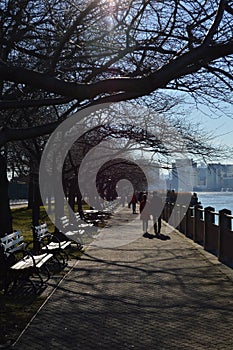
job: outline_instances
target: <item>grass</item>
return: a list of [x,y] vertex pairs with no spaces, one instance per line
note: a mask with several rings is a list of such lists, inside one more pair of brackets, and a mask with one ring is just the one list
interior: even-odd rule
[[[13,230],[20,230],[23,236],[25,241],[28,242],[33,240],[32,221],[32,210],[27,208],[28,207],[24,207],[20,208],[12,209],[13,226]],[[51,221],[44,207],[42,205],[40,208],[40,216],[41,222],[46,222],[49,232],[54,232],[55,227],[53,223]],[[72,254],[72,257],[79,257],[81,253],[76,252],[74,249],[70,249],[70,253]],[[83,209],[89,208],[84,203]]]
[[[5,295],[0,290],[0,347],[7,346],[13,343],[39,308],[43,303],[46,297],[42,295],[35,295],[30,292],[28,293],[26,288],[23,285],[19,294]],[[23,208],[12,209],[13,225],[13,230],[20,230],[22,233],[26,242],[31,241],[33,237],[32,228],[32,213],[31,209]],[[43,206],[40,209],[40,216],[42,220],[46,222],[50,231],[54,232],[54,226],[51,222]],[[70,258],[78,258],[82,255],[78,250],[73,247],[71,247],[68,253]],[[63,277],[66,272],[63,270],[52,277],[54,286]]]
[[[24,237],[25,241],[27,241],[32,240],[33,236],[32,229],[32,210],[27,208],[28,207],[24,207],[20,208],[12,209],[13,227],[14,230],[20,230],[22,233]],[[52,222],[50,220],[48,216],[44,207],[40,207],[40,216],[41,220],[46,222],[49,229],[52,233],[54,230],[54,226]]]
[[[22,233],[26,241],[27,241],[33,238],[32,229],[32,210],[27,208],[28,207],[21,207],[23,208],[18,208],[12,209],[13,227],[14,230],[20,230]],[[44,207],[42,205],[40,208],[40,217],[41,221],[46,222],[49,230],[52,232],[54,231],[54,225],[51,221]],[[87,204],[83,203],[83,210],[88,209],[90,208]],[[75,208],[76,212],[77,208]]]

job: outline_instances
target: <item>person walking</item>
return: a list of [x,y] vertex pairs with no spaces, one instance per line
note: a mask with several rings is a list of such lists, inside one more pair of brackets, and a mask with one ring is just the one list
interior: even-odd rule
[[154,231],[155,235],[159,235],[161,231],[161,216],[163,207],[163,203],[162,199],[156,191],[154,191],[152,196],[151,203],[151,211],[153,219],[153,223]]
[[198,200],[197,193],[194,192],[191,198],[190,204],[191,208],[192,206],[196,206],[200,204],[200,202]]
[[136,214],[136,205],[138,201],[137,202],[137,197],[135,192],[134,192],[131,200],[130,203],[132,206],[132,210],[133,214]]
[[148,195],[144,194],[140,203],[140,209],[139,207],[140,213],[140,218],[142,221],[143,228],[143,232],[144,234],[148,234],[148,222],[150,218],[150,204],[147,200],[147,196]]

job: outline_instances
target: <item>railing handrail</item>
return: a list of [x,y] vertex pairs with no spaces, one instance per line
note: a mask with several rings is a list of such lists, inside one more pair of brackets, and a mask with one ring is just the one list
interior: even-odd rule
[[218,216],[220,215],[220,213],[216,211],[209,211],[210,213]]
[[233,219],[233,215],[225,213],[224,214],[225,216],[229,218]]
[[[185,208],[189,207],[187,208],[193,210],[195,209],[195,206],[188,206],[184,204],[181,204],[173,202],[166,202],[166,204],[171,204],[175,207],[176,206]],[[208,212],[217,216],[221,216],[220,215],[219,211],[210,211]],[[233,219],[233,215],[225,213],[224,214],[225,216],[231,219]],[[201,207],[203,208],[198,207],[197,210],[201,212],[205,212],[205,208]]]

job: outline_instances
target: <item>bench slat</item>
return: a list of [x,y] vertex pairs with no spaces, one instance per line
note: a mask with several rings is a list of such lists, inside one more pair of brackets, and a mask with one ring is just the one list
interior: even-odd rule
[[8,256],[12,253],[21,250],[25,247],[24,238],[21,234],[21,231],[16,231],[3,237],[1,237],[0,242],[4,249],[4,253]]
[[[52,254],[46,254],[46,253],[41,255],[30,257],[32,256],[28,255],[18,262],[12,266],[11,265],[11,269],[16,270],[20,270],[29,268],[34,266],[34,262],[35,260],[36,267],[39,268],[53,256]],[[34,257],[34,261],[33,259]]]
[[47,245],[43,247],[42,246],[42,250],[52,250],[57,249],[61,248],[59,249],[64,249],[70,245],[71,243],[70,241],[67,241],[63,242],[51,242]]

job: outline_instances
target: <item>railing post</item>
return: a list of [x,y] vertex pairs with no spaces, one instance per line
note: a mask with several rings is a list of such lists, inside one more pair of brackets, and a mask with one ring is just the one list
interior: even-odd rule
[[163,207],[162,214],[162,219],[165,221],[167,221],[167,203],[165,203]]
[[184,232],[185,237],[187,233],[187,225],[188,215],[187,215],[189,208],[188,204],[187,207],[186,205],[184,209],[185,213],[184,218],[185,223],[184,226],[185,224]]
[[196,206],[194,206],[194,210],[193,211],[194,215],[194,219],[193,234],[193,241],[196,242],[197,242],[197,227],[198,211],[198,207]]
[[180,224],[181,210],[181,206],[180,204],[176,204],[176,210],[175,223],[178,223],[176,227],[178,231],[179,230],[180,232]]
[[166,205],[166,222],[168,222],[170,213],[170,205],[169,201]]
[[199,205],[196,205],[194,208],[194,229],[193,240],[194,242],[198,242],[197,236],[198,237],[199,222],[202,217],[202,213],[199,209],[198,211],[199,207],[201,210],[203,207]]
[[185,233],[184,233],[187,238],[188,235],[188,225],[190,214],[189,204],[186,208],[185,221]]
[[213,213],[215,210],[215,208],[209,206],[204,209],[205,213],[205,223],[204,236],[204,240],[203,245],[205,250],[206,250],[210,249],[208,247],[209,242],[208,241],[209,236],[211,233],[211,227],[214,223],[215,219],[215,217]]
[[169,221],[170,220],[170,225],[173,226],[173,221],[171,221],[170,219],[173,212],[174,212],[174,207],[173,203],[169,202],[169,210],[168,223]]
[[185,205],[181,205],[181,209],[180,222],[180,228],[181,234],[182,232],[185,236],[186,232],[186,213],[187,207]]
[[225,234],[227,230],[231,230],[231,218],[226,216],[226,214],[231,215],[231,211],[227,209],[223,209],[219,211],[219,228],[218,247],[218,260],[220,261],[224,261],[224,253],[222,248],[223,244],[222,243],[224,238],[224,234]]
[[194,239],[195,229],[195,216],[194,207],[190,207],[189,205],[187,212],[187,218],[186,222],[187,228],[186,233],[186,237]]
[[164,218],[163,218],[167,223],[168,219],[168,203],[166,202],[164,206],[164,211],[163,209],[164,213]]

